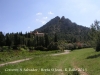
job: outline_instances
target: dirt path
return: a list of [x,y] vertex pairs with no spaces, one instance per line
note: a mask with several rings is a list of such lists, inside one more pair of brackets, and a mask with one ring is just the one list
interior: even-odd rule
[[72,63],[72,66],[76,69],[77,69],[80,75],[88,75],[84,70],[80,68],[76,65],[74,64],[76,63]]
[[[1,64],[0,63],[0,67],[6,65],[10,64],[14,64],[18,63],[32,59],[33,58],[25,58],[27,59],[22,59],[9,62]],[[54,56],[64,54],[68,54],[69,52],[69,50],[65,50],[64,53],[52,54],[52,56]]]
[[65,50],[63,51],[65,52],[61,53],[52,54],[52,56],[63,55],[61,54],[66,54],[70,53],[70,50]]
[[22,59],[14,61],[1,64],[0,63],[0,67],[5,65],[18,63],[25,61],[32,59],[33,58],[25,58],[27,59]]
[[[50,56],[55,56],[59,55],[66,54],[70,53],[70,50],[64,50],[64,52],[63,53],[59,53],[53,54]],[[64,62],[68,59],[63,60],[65,61],[60,61],[62,62],[58,65],[57,69],[58,68],[62,69],[62,64],[64,64]],[[58,75],[65,75],[64,72],[65,71],[58,71]]]
[[[63,69],[62,64],[64,64],[67,59],[65,59],[65,60],[61,62],[58,66],[60,69]],[[58,75],[65,75],[64,72],[65,71],[60,71],[59,70]]]
[[[14,64],[18,63],[32,59],[33,58],[25,58],[27,59],[22,59],[14,61],[1,64],[0,63],[0,67],[6,65],[10,64]],[[76,67],[78,66],[72,63],[73,68],[75,68],[79,70],[77,71],[81,74],[79,75],[88,75],[84,70],[83,72],[80,68]],[[66,54],[70,53],[70,50],[64,50],[64,52],[63,53],[59,53],[53,54],[50,56],[55,56],[59,55]],[[62,64],[68,59],[66,59],[57,66],[60,68],[62,68]],[[60,70],[59,75],[64,75],[64,73],[65,72],[61,71]]]
[[76,67],[76,69],[80,70],[78,71],[80,75],[89,75],[84,71],[83,71],[79,68]]
[[[72,63],[73,68],[77,69],[80,75],[89,75],[87,73],[76,66],[76,65]],[[52,54],[52,56],[63,55],[61,54],[66,54],[70,53],[70,50],[64,50],[64,53]],[[59,63],[61,64],[57,66],[60,68],[62,68],[62,64],[68,59],[66,59],[61,63]],[[60,71],[58,75],[64,75],[64,72],[62,71]]]

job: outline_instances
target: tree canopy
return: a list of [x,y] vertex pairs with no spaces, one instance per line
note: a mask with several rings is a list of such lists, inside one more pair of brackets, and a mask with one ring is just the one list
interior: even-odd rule
[[95,23],[91,25],[91,29],[90,36],[93,41],[92,43],[96,50],[96,51],[100,51],[100,25],[99,27],[100,21],[95,20],[94,22]]

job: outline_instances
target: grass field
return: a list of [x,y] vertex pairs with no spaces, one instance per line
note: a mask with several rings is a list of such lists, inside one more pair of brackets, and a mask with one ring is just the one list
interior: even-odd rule
[[[22,63],[12,64],[0,67],[0,75],[75,75],[73,71],[71,71],[71,69],[75,68],[76,65],[78,68],[82,68],[86,73],[87,71],[88,75],[100,75],[100,52],[95,52],[92,48],[88,48],[86,49],[82,49],[73,51],[68,54],[61,55],[55,56],[51,56],[49,55],[55,52],[35,52],[37,53],[33,52],[35,53],[32,52],[28,54],[27,53],[25,54],[21,54],[18,56],[23,55],[27,55],[24,57],[34,57],[34,58],[28,61],[20,62]],[[5,56],[4,59],[6,59]],[[70,72],[69,70],[70,69]]]
[[59,53],[61,51],[42,51],[44,52],[40,51],[29,51],[31,52],[27,51],[17,51],[19,50],[15,51],[5,52],[0,52],[0,65],[2,63],[6,63],[7,62],[21,59],[33,57],[41,55],[46,55],[54,53]]

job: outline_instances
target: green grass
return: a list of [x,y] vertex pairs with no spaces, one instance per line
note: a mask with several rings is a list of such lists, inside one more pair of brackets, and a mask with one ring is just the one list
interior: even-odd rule
[[[88,48],[86,49],[82,49],[73,51],[68,54],[55,56],[50,56],[51,53],[55,53],[51,51],[52,52],[42,52],[40,51],[35,53],[34,51],[34,53],[30,52],[33,53],[29,55],[27,55],[31,57],[33,55],[34,57],[34,58],[28,61],[25,61],[20,63],[9,65],[4,66],[0,67],[0,75],[61,75],[62,72],[60,71],[52,71],[54,70],[48,71],[50,70],[46,71],[41,71],[42,68],[47,70],[48,69],[58,69],[58,70],[62,69],[64,74],[67,75],[75,75],[72,73],[76,73],[72,71],[65,71],[66,68],[68,70],[69,68],[73,69],[74,67],[74,65],[78,67],[78,68],[82,68],[86,70],[86,72],[90,75],[99,75],[100,73],[100,52],[95,52],[92,48]],[[37,71],[25,71],[24,69],[28,69],[26,68],[31,69],[37,69]],[[7,69],[17,69],[20,71],[4,71]],[[22,71],[19,70],[21,70],[22,68]]]
[[0,64],[3,63],[4,63],[16,60],[27,58],[33,57],[41,55],[48,55],[54,53],[59,53],[61,51],[42,51],[44,52],[40,51],[34,51],[36,50],[32,51],[28,52],[30,51],[22,51],[14,50],[16,51],[6,52],[0,52]]
[[[91,48],[90,49],[81,49],[81,50],[79,50],[78,52],[76,51],[73,54],[77,54],[77,56],[75,55],[75,59],[73,60],[74,63],[76,63],[77,66],[81,68],[86,68],[87,69],[87,72],[89,75],[100,75],[100,52],[95,52],[94,49],[91,49]],[[77,52],[77,53],[76,53]]]

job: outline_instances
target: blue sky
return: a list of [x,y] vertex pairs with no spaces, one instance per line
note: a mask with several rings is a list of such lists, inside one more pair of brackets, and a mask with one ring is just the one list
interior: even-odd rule
[[91,27],[90,26],[96,19],[100,21],[100,0],[0,0],[0,31],[7,33],[8,32],[18,32],[22,31],[24,34],[26,31],[30,32],[28,31],[33,31],[33,30],[38,28],[42,26],[47,22],[53,18],[57,16],[61,16],[59,17],[65,16],[65,18],[69,18],[72,22],[76,22],[77,24],[82,25],[87,27]]

